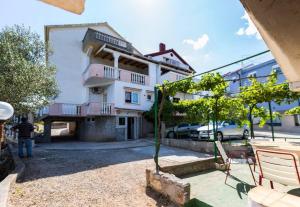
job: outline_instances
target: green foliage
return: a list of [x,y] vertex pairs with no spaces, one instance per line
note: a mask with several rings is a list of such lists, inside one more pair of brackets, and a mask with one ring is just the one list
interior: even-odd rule
[[285,112],[286,115],[296,115],[300,114],[300,106],[296,106],[298,107],[295,107]]
[[45,57],[47,48],[38,35],[23,26],[5,27],[0,33],[0,83],[1,81],[0,89],[0,100],[12,104],[16,112],[20,114],[23,113],[34,112],[38,109],[48,104],[50,99],[54,97],[58,94],[57,86],[55,80],[55,75],[56,71],[54,67],[45,65]]

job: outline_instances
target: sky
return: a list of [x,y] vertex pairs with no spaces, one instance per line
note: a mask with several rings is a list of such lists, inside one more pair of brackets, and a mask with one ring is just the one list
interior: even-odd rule
[[158,46],[161,41],[166,44],[167,49],[173,48],[199,73],[266,50],[268,49],[255,27],[247,15],[242,5],[239,0],[124,0],[86,0],[85,10],[82,15],[76,15],[46,4],[36,0],[2,0],[0,10],[0,29],[6,26],[11,26],[15,24],[22,24],[31,28],[31,30],[40,34],[44,39],[44,25],[84,23],[107,22],[116,30],[128,41],[132,43],[136,48],[144,54],[150,53],[158,51]]

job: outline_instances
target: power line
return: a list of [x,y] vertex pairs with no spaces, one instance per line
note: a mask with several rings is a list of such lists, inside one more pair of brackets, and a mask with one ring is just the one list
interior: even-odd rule
[[205,72],[200,73],[192,76],[186,77],[188,78],[183,78],[183,79],[172,82],[169,82],[162,85],[168,85],[178,82],[192,78],[197,77],[204,74],[213,72],[224,68],[241,62],[247,60],[261,55],[266,53],[270,52],[270,50],[266,50],[266,51],[261,52],[254,55],[250,56],[247,57],[233,62],[222,66],[220,66],[216,68],[209,70]]

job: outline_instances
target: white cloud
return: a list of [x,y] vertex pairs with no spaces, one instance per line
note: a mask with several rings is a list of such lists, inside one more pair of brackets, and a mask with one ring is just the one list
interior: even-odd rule
[[208,35],[206,34],[204,34],[200,37],[196,40],[197,41],[191,39],[187,39],[183,40],[183,43],[186,44],[192,45],[194,50],[198,50],[202,48],[208,43],[209,39]]
[[243,19],[244,19],[248,22],[244,23],[246,24],[246,27],[243,27],[239,28],[239,29],[236,33],[236,34],[241,36],[244,35],[250,36],[254,36],[258,39],[262,39],[261,35],[259,33],[254,24],[247,13],[245,11],[245,14],[240,18]]

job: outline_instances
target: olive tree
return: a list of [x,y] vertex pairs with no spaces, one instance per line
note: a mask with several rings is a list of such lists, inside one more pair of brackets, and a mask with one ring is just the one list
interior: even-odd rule
[[47,51],[47,47],[40,38],[39,35],[33,32],[28,28],[16,25],[11,27],[6,27],[0,31],[0,96],[0,100],[10,103],[18,114],[33,112],[48,104],[50,99],[54,97],[58,94],[58,91],[55,79],[55,75],[56,71],[54,66],[47,65],[45,59]]

